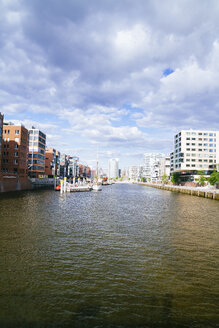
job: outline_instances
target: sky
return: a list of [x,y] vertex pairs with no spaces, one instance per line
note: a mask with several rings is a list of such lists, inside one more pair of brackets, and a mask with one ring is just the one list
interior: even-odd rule
[[21,122],[27,127],[35,126],[47,134],[47,145],[67,154],[79,156],[80,162],[93,166],[98,152],[100,166],[107,167],[109,158],[119,158],[120,168],[141,164],[143,160],[143,154],[149,152],[161,152],[167,154],[173,149],[173,136],[181,129],[198,129],[219,130],[219,0],[207,0],[91,0],[0,0],[0,111],[7,121]]

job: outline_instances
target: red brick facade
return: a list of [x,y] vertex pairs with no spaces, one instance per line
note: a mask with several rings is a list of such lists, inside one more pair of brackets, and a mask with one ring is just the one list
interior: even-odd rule
[[3,136],[2,159],[2,169],[3,175],[7,173],[18,175],[20,177],[27,177],[28,166],[27,162],[28,150],[28,130],[24,126],[20,126],[8,125],[4,124],[3,127]]

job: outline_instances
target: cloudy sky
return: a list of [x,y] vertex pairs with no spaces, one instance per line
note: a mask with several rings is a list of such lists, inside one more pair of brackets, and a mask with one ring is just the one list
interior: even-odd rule
[[121,167],[141,163],[143,152],[171,152],[174,133],[183,128],[219,129],[219,0],[214,0],[83,0],[0,0],[0,110],[5,116],[5,120],[22,122],[27,126],[34,125],[47,134],[47,145],[66,153],[79,156],[82,162],[92,165],[98,148],[101,166],[106,167],[109,157],[119,157]]

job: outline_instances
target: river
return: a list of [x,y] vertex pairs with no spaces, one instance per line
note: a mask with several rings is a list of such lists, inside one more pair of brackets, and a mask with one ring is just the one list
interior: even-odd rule
[[10,193],[0,195],[0,256],[1,260],[0,279],[0,327],[61,327],[93,327],[114,328],[148,327],[171,328],[192,327],[199,328],[216,327],[218,322],[217,309],[218,303],[218,234],[219,202],[212,200],[136,185],[117,184],[103,187],[102,192],[67,193],[63,194],[50,190]]

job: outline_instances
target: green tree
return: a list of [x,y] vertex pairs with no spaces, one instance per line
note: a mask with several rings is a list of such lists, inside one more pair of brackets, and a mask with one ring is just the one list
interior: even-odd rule
[[165,173],[164,173],[161,179],[163,183],[167,183],[169,179],[168,175]]
[[199,177],[197,180],[198,183],[202,186],[206,185],[205,184],[206,179],[204,175],[204,171],[198,171]]
[[219,172],[215,171],[213,172],[212,172],[209,178],[208,179],[208,180],[211,185],[216,185],[214,184],[219,183]]
[[145,182],[146,181],[145,177],[141,177],[141,182]]
[[174,172],[171,177],[171,182],[177,184],[181,183],[180,182],[180,173],[178,172]]

